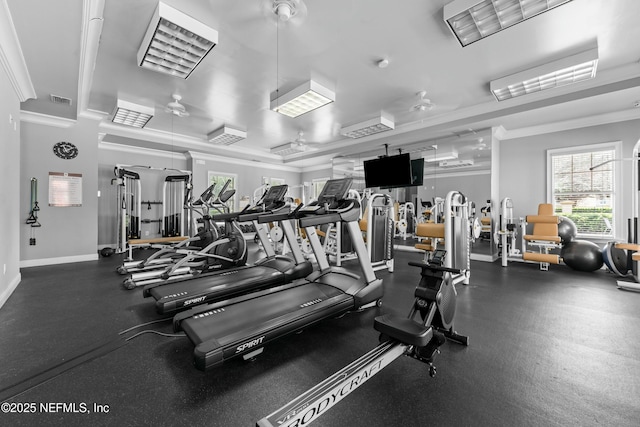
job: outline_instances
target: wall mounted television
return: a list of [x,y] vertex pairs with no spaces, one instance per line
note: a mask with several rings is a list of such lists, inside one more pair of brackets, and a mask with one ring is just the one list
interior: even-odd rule
[[422,186],[424,179],[424,158],[420,158],[416,159],[411,159],[411,167],[412,179],[411,186]]
[[400,154],[400,155],[381,157],[381,158],[364,161],[365,185],[367,188],[380,187],[387,188],[412,186],[412,177],[411,160],[409,154]]

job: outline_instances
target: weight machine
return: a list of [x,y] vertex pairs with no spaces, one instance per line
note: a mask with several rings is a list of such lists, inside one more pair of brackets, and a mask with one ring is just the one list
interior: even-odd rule
[[375,271],[387,268],[389,272],[393,272],[394,266],[394,247],[393,240],[395,224],[395,210],[393,201],[389,195],[375,193],[366,198],[366,208],[362,220],[360,220],[360,228],[365,234],[365,241],[368,254]]
[[515,221],[513,215],[513,203],[511,198],[505,196],[500,203],[500,209],[499,228],[496,232],[496,236],[495,241],[499,248],[501,253],[501,260],[503,268],[507,266],[509,258],[522,258],[521,251],[516,246],[518,231],[518,227],[520,228],[520,235],[525,236],[525,225],[524,221],[520,220],[518,225]]
[[148,208],[158,204],[162,205],[162,211],[161,226],[159,232],[160,238],[143,239],[148,243],[166,243],[184,240],[185,236],[192,234],[190,209],[186,205],[188,193],[192,186],[191,181],[191,171],[155,168],[150,166],[130,165],[116,165],[114,172],[115,178],[111,180],[112,185],[117,185],[116,198],[118,215],[117,220],[117,253],[125,253],[130,242],[142,240],[141,224],[154,222],[157,220],[142,219],[142,197],[141,172],[148,171],[156,171],[169,174],[164,179],[162,190],[163,199],[161,203],[147,201]]
[[470,231],[471,227],[470,214],[470,203],[462,193],[451,190],[443,201],[441,212],[441,222],[435,223],[419,223],[417,229],[417,235],[429,241],[416,244],[415,247],[425,251],[425,259],[428,263],[438,249],[438,244],[443,241],[445,252],[452,255],[446,258],[444,267],[458,269],[464,278],[462,282],[468,285],[470,274]]
[[404,203],[396,203],[397,207],[396,208],[398,215],[398,219],[396,225],[396,230],[395,237],[400,237],[404,240],[406,240],[408,235],[412,237],[414,236],[416,227],[416,218],[415,207],[412,202],[406,202]]

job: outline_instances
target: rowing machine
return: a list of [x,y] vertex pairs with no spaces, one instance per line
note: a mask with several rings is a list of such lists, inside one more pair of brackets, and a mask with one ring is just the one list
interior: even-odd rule
[[[437,374],[432,361],[447,338],[466,346],[470,343],[468,337],[456,333],[453,328],[456,298],[455,284],[463,281],[465,276],[457,269],[443,267],[442,263],[446,254],[445,250],[437,250],[429,264],[409,262],[409,265],[421,267],[421,279],[415,291],[416,298],[408,318],[387,314],[375,318],[374,327],[380,334],[380,343],[377,347],[307,391],[283,407],[257,422],[257,427],[296,427],[308,425],[400,356],[406,355],[428,364],[430,376]],[[414,319],[418,315],[422,318],[421,322]]]

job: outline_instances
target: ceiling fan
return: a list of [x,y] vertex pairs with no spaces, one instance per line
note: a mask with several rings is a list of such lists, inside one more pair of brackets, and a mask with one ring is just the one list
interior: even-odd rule
[[484,142],[484,138],[483,137],[479,137],[478,139],[477,137],[476,143],[473,147],[473,150],[487,150],[491,148],[486,144],[488,143]]
[[413,105],[410,109],[411,112],[416,111],[422,112],[425,111],[430,111],[437,106],[428,98],[426,98],[427,93],[424,89],[416,94],[418,98],[417,103]]
[[281,22],[286,22],[299,25],[307,18],[307,8],[305,3],[301,0],[262,0],[262,9],[265,16],[272,20],[278,20]]
[[291,142],[295,144],[299,147],[305,150],[308,148],[312,145],[316,145],[316,143],[308,142],[304,137],[304,133],[301,129],[297,134],[297,138]]
[[179,117],[188,117],[190,114],[186,109],[184,105],[179,102],[182,98],[179,94],[172,94],[173,101],[169,102],[165,108],[165,111]]
[[304,136],[304,131],[300,130],[299,132],[298,130],[297,138],[293,141],[291,143],[296,145],[302,150],[306,151],[306,150],[318,145],[322,145],[322,143],[317,142],[313,142],[307,141],[305,137]]

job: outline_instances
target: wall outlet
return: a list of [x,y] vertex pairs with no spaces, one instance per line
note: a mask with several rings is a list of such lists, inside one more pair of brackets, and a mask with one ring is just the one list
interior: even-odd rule
[[3,275],[7,275],[6,274],[7,267],[6,264],[3,264]]
[[149,230],[145,230],[145,236],[149,236],[150,232],[149,234]]

